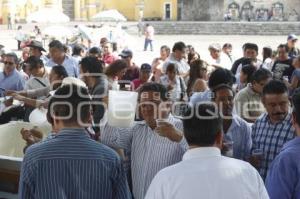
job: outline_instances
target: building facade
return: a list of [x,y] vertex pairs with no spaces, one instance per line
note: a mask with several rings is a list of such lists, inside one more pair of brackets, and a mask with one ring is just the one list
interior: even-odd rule
[[180,4],[181,12],[181,19],[189,21],[222,21],[225,17],[230,20],[241,21],[298,21],[300,14],[300,5],[299,0],[208,0],[181,0],[184,2]]
[[122,14],[130,21],[136,21],[142,18],[146,20],[177,20],[177,0],[0,0],[0,20],[1,23],[7,23],[8,16],[21,21],[25,21],[27,15],[41,8],[47,7],[51,7],[59,9],[71,18],[71,20],[77,20],[86,21],[90,19],[97,13],[104,10],[112,9],[116,9]]

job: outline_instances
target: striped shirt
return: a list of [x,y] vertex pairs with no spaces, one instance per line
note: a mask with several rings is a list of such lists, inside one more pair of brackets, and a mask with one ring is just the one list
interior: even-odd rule
[[292,126],[291,116],[290,112],[283,121],[275,124],[272,124],[269,119],[268,114],[264,113],[261,117],[259,117],[252,127],[252,139],[253,145],[252,149],[261,149],[263,152],[263,157],[260,168],[258,168],[260,174],[265,181],[267,173],[268,169],[269,169],[272,162],[281,150],[284,144],[295,137],[295,130]]
[[131,198],[125,175],[120,161],[115,152],[107,147],[90,139],[84,129],[63,129],[57,135],[52,138],[31,146],[26,152],[22,165],[21,175],[19,187],[19,199],[96,199],[103,198],[107,199],[112,198]]
[[224,138],[225,141],[233,141],[233,158],[244,160],[246,160],[250,156],[252,144],[251,133],[251,125],[237,115],[233,115],[232,120],[232,122],[227,132],[225,133]]
[[[135,124],[133,127],[125,129],[115,128],[108,125],[101,131],[101,140],[103,143],[115,148],[121,148],[131,152],[131,168],[132,174],[133,194],[135,199],[143,199],[150,184],[155,175],[162,169],[181,161],[184,153],[187,150],[188,146],[184,138],[180,143],[173,142],[166,138],[160,136],[143,121]],[[181,121],[170,116],[168,121],[178,129],[182,131],[183,127]]]

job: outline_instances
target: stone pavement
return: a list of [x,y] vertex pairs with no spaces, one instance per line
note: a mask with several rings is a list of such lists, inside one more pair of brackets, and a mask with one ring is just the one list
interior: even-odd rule
[[[143,50],[144,41],[144,37],[138,37],[136,30],[135,23],[132,22],[124,24],[128,27],[128,31],[132,38],[131,48],[134,52],[134,58],[137,64],[145,62],[151,63],[154,57],[159,56],[159,49],[161,45],[167,45],[172,48],[173,44],[177,41],[182,41],[186,43],[194,46],[196,50],[200,53],[201,58],[205,60],[209,59],[210,57],[208,50],[209,44],[214,43],[219,43],[222,45],[225,43],[232,43],[233,47],[233,53],[234,57],[238,58],[242,56],[242,52],[241,48],[244,43],[248,42],[252,42],[257,43],[260,49],[260,59],[261,57],[261,50],[263,46],[271,46],[274,50],[280,43],[286,43],[287,35],[279,35],[275,36],[263,35],[221,35],[155,35],[154,44],[154,52],[149,51],[145,52]],[[0,44],[4,45],[9,49],[15,50],[17,46],[17,42],[14,38],[16,31],[6,30],[6,26],[1,25],[0,28]],[[24,30],[27,31],[33,30],[34,24],[26,24],[22,26]],[[79,23],[75,22],[72,22],[65,25],[71,27]],[[42,24],[38,26],[40,26],[42,31],[46,26]]]

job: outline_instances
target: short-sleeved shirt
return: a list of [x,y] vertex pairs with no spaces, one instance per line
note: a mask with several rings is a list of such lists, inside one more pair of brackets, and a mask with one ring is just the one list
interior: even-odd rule
[[283,79],[283,76],[288,76],[290,82],[291,78],[292,74],[293,74],[294,68],[292,64],[292,59],[287,59],[289,60],[281,61],[275,61],[275,62],[272,69],[274,79]]

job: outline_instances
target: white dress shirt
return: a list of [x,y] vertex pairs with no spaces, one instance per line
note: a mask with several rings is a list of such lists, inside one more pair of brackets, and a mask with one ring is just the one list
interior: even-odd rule
[[226,53],[221,52],[220,57],[217,59],[210,58],[212,59],[208,61],[209,63],[209,65],[214,66],[216,66],[230,70],[231,70],[232,66],[232,62],[228,56],[229,55],[224,54]]
[[188,150],[183,157],[183,161],[160,171],[153,180],[148,190],[145,199],[197,199],[201,198],[206,199],[267,199],[269,198],[262,180],[257,171],[249,163],[234,159],[221,156],[219,148],[214,147],[207,147],[203,148],[197,148]]
[[186,60],[185,59],[177,60],[174,55],[174,53],[171,53],[163,65],[162,71],[164,72],[162,73],[166,73],[166,71],[168,64],[172,63],[175,64],[180,75],[184,74],[189,72],[190,68],[190,67]]

